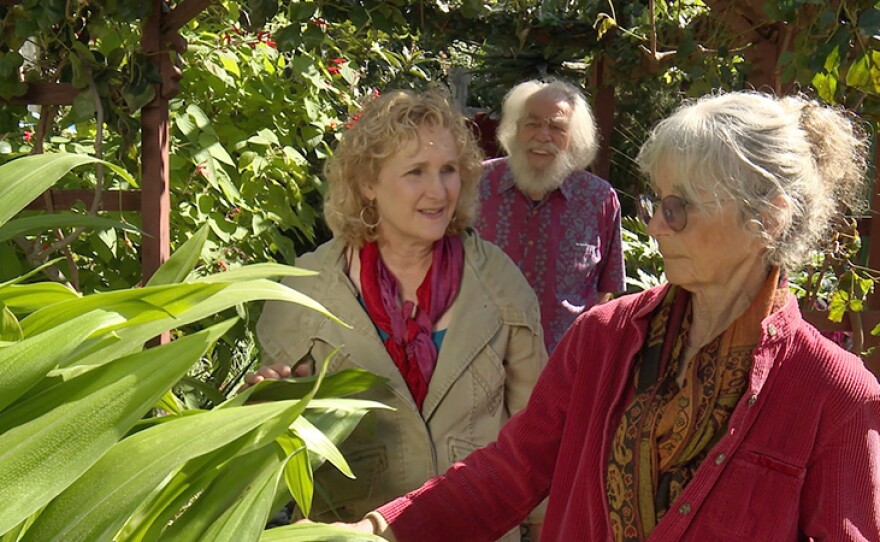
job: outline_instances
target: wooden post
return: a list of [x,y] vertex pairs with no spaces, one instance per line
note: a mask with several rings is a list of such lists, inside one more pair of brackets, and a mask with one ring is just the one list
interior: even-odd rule
[[[144,236],[141,249],[142,265],[142,280],[144,284],[168,258],[170,254],[170,237],[169,146],[168,101],[163,95],[161,88],[157,88],[155,99],[141,110],[142,144],[142,180],[142,207],[141,220]],[[164,46],[161,21],[165,7],[163,0],[152,0],[152,12],[143,29],[142,42],[142,50],[161,69],[163,59],[167,59],[167,52],[163,51]]]
[[[146,284],[149,279],[170,256],[170,190],[168,100],[163,94],[161,85],[157,85],[155,98],[141,110],[142,143],[141,148],[142,199],[141,220],[143,235],[141,246],[142,284]],[[165,6],[164,0],[152,0],[152,11],[143,31],[142,40],[142,50],[161,70],[163,59],[167,59],[161,23]],[[170,342],[170,332],[165,332],[149,342],[150,347]]]
[[611,136],[613,132],[615,107],[614,87],[605,83],[604,78],[604,58],[600,55],[593,67],[591,81],[593,100],[593,110],[597,124],[598,136],[600,137],[598,154],[592,165],[592,171],[598,176],[610,181],[611,157]]

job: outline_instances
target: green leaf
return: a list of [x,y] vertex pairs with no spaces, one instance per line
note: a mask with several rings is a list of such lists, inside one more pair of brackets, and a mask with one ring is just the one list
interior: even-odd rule
[[[242,303],[259,300],[273,300],[294,302],[299,303],[304,296],[283,285],[265,280],[228,284],[224,289],[172,318],[166,318],[140,323],[136,328],[119,330],[115,337],[106,337],[81,354],[75,363],[85,365],[102,363],[106,359],[110,359],[131,352],[133,348],[138,348],[146,341],[170,329],[192,323]],[[339,323],[338,319],[327,312],[323,313]],[[239,404],[243,404],[243,398]]]
[[27,85],[20,80],[19,70],[23,64],[24,58],[16,51],[12,51],[5,53],[0,53],[0,99],[7,100],[13,97],[23,95],[27,90]]
[[[0,303],[0,343],[11,343],[21,341],[24,336],[19,321],[9,308]],[[3,350],[0,350],[0,359],[2,359]],[[2,371],[2,363],[0,363],[0,371]],[[0,374],[0,381],[2,381],[2,374]],[[2,395],[0,395],[0,402],[2,402]]]
[[[316,453],[327,460],[346,476],[350,478],[355,478],[354,474],[339,450],[329,438],[306,418],[300,417],[295,420],[292,427],[297,435],[306,446],[310,453]],[[351,416],[354,420],[354,426],[360,421],[361,417]],[[308,515],[307,509],[302,509],[304,514]],[[310,468],[309,473],[309,481],[312,477]],[[308,498],[311,499],[311,490]]]
[[147,283],[147,286],[155,286],[182,282],[192,271],[200,259],[201,254],[208,235],[208,226],[203,226],[177,249],[174,253],[156,272]]
[[828,312],[828,319],[834,322],[841,322],[848,306],[849,295],[846,291],[838,290],[834,292],[829,303]]
[[0,228],[0,242],[13,238],[46,231],[50,229],[62,227],[81,226],[92,229],[106,229],[113,228],[140,233],[138,228],[126,223],[106,218],[68,213],[62,214],[47,214],[10,220]]
[[313,425],[331,444],[328,446],[319,442],[313,442],[307,433],[304,437],[310,452],[310,465],[314,471],[327,459],[339,470],[351,478],[350,470],[344,458],[340,461],[341,455],[335,447],[347,439],[368,412],[373,409],[391,409],[387,406],[373,401],[350,399],[313,399],[309,404],[303,418]]
[[233,167],[237,167],[235,162],[225,149],[220,143],[215,141],[215,142],[206,148],[207,152],[214,158],[219,161]]
[[184,411],[180,402],[171,390],[168,390],[163,396],[160,401],[156,403],[155,408],[162,410],[171,415],[180,415]]
[[314,542],[319,540],[323,542],[386,542],[384,538],[374,535],[359,533],[345,528],[319,524],[302,524],[275,528],[264,531],[258,542]]
[[204,130],[210,126],[210,121],[207,115],[199,106],[194,104],[189,104],[186,109],[186,113],[192,117],[196,124],[199,129]]
[[880,33],[880,9],[874,8],[864,10],[860,15],[858,19],[858,24],[859,28],[866,36],[871,37],[875,36]]
[[812,81],[813,86],[823,100],[829,103],[834,103],[836,95],[838,80],[835,76],[823,73],[816,73]]
[[15,284],[0,287],[0,301],[15,312],[24,313],[29,313],[48,306],[72,300],[82,299],[80,295],[62,284],[49,282],[20,285]]
[[310,513],[311,505],[314,490],[313,473],[309,461],[309,457],[303,439],[293,433],[278,437],[278,442],[284,450],[287,457],[283,470],[283,476],[286,484],[298,507],[307,518]]
[[178,542],[208,542],[256,540],[264,528],[272,511],[272,504],[281,469],[283,463],[277,445],[273,444],[239,456],[227,463],[223,469],[172,524],[162,535],[162,539]]
[[226,284],[205,284],[187,283],[179,284],[155,286],[96,294],[55,304],[37,311],[22,320],[22,328],[28,336],[39,333],[75,317],[95,309],[101,309],[118,313],[127,319],[127,326],[178,315],[190,309],[225,288]]
[[[150,497],[124,528],[121,539],[133,541],[156,541],[168,539],[161,531],[174,518],[180,518],[180,509],[186,509],[184,516],[191,511],[193,502],[207,491],[218,471],[232,470],[236,479],[248,482],[247,478],[238,467],[238,461],[229,461],[238,456],[273,444],[275,438],[286,431],[295,416],[300,414],[306,401],[298,402],[296,408],[282,417],[271,418],[259,425],[246,436],[213,452],[195,458],[186,463],[159,492]],[[215,520],[227,512],[227,503],[222,496],[216,496],[217,489],[211,489],[212,495],[206,500],[199,500],[197,513],[200,517]],[[279,456],[276,469],[280,472],[281,460]]]
[[51,392],[23,401],[0,415],[0,503],[0,532],[5,532],[44,506],[75,481],[108,451],[136,422],[233,323],[226,322],[201,332],[153,349],[111,362],[63,383]]
[[120,175],[133,186],[137,186],[135,180],[123,169],[113,164],[87,155],[67,154],[38,154],[15,159],[0,166],[0,226],[5,223],[49,187],[74,168],[85,164],[98,163],[105,165]]
[[258,471],[246,493],[215,522],[210,527],[206,532],[199,533],[193,542],[238,542],[244,540],[256,540],[265,529],[265,525],[273,511],[279,476],[274,464],[270,464],[267,468]]
[[850,67],[846,75],[846,82],[848,86],[855,87],[862,91],[874,94],[880,93],[880,52],[874,51],[868,51],[857,59]]
[[[363,369],[346,369],[327,376],[318,392],[317,397],[341,397],[356,394],[384,383],[388,380]],[[308,393],[317,378],[316,375],[298,378],[265,380],[254,386],[248,398],[249,401],[266,401],[291,399],[301,397]]]
[[[130,516],[126,524],[119,532],[117,537],[120,541],[135,542],[158,542],[164,538],[164,531],[174,518],[179,517],[182,509],[186,515],[187,506],[195,501],[205,491],[219,471],[224,470],[231,460],[242,454],[247,444],[254,441],[251,434],[241,437],[233,442],[206,454],[197,457],[187,462],[156,492],[149,496],[134,514]],[[185,415],[193,411],[184,411]]]
[[224,69],[237,77],[241,77],[241,73],[238,66],[238,61],[236,56],[230,53],[222,52],[218,52],[218,56]]
[[0,350],[0,411],[24,394],[53,369],[93,333],[102,328],[119,321],[119,317],[113,314],[100,311],[95,311],[74,319],[45,332]]
[[94,118],[97,111],[95,101],[91,92],[87,91],[81,91],[74,98],[71,110],[71,117],[74,122],[83,122]]
[[[301,402],[289,401],[212,411],[193,416],[184,416],[142,431],[118,443],[62,494],[48,505],[32,527],[24,541],[88,542],[113,536],[140,503],[176,469],[189,460],[233,442],[240,437],[270,424],[274,427],[273,432],[278,433],[302,412],[305,405]],[[238,476],[247,480],[249,476],[247,471],[237,471]],[[95,492],[94,487],[104,487],[105,491]]]
[[226,400],[226,396],[211,383],[205,382],[194,377],[187,376],[182,379],[180,383],[183,387],[188,386],[202,394],[214,405],[218,405]]
[[270,263],[263,263],[244,266],[204,277],[199,278],[198,282],[210,283],[231,282],[237,282],[245,280],[291,276],[316,276],[319,274],[314,271],[280,264]]

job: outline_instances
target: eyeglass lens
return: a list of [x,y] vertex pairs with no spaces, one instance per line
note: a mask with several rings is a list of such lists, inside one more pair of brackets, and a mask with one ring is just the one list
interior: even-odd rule
[[687,205],[686,201],[679,197],[674,195],[668,195],[658,202],[645,196],[642,197],[640,203],[643,219],[647,222],[652,218],[657,206],[660,207],[664,220],[669,228],[677,232],[683,231],[687,224]]

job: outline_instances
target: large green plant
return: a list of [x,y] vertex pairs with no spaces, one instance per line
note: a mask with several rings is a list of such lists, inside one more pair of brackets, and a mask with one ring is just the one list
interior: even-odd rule
[[[31,282],[29,274],[0,284],[1,333],[0,360],[0,541],[205,540],[377,540],[363,535],[347,535],[327,526],[292,526],[263,535],[264,526],[273,511],[292,496],[307,515],[313,493],[311,471],[325,459],[350,476],[350,470],[333,442],[345,438],[368,409],[382,406],[359,400],[332,398],[360,391],[376,383],[376,376],[351,371],[293,382],[264,382],[210,410],[183,410],[168,392],[230,326],[229,320],[155,348],[144,349],[145,342],[167,330],[201,320],[239,303],[267,298],[299,303],[333,318],[319,303],[267,278],[306,273],[299,269],[273,264],[252,265],[225,273],[193,278],[190,272],[202,248],[203,232],[175,253],[145,287],[82,295],[56,283]],[[0,166],[0,230],[20,228],[22,219],[13,218],[20,209],[73,167],[99,161],[86,155],[41,155],[22,158]],[[158,405],[164,415],[144,418]],[[127,173],[106,163],[124,177]]]

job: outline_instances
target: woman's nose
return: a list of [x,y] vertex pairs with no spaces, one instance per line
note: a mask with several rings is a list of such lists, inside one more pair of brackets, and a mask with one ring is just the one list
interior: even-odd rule
[[435,197],[441,197],[445,195],[446,187],[441,175],[438,173],[429,175],[429,177],[426,188],[428,195]]
[[651,236],[656,238],[656,237],[664,235],[669,235],[672,231],[667,224],[663,216],[662,210],[656,209],[647,224],[647,233]]

